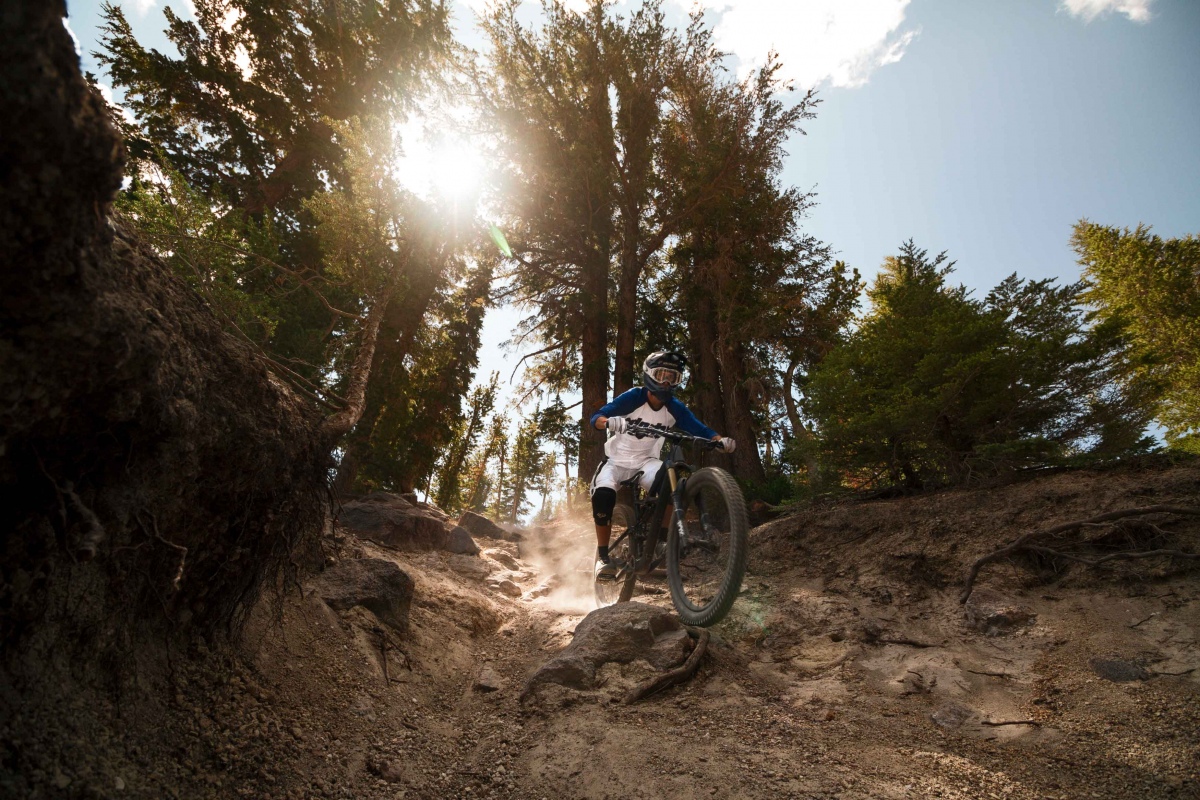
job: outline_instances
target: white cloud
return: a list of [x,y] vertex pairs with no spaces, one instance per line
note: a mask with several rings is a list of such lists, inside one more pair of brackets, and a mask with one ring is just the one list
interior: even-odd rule
[[762,63],[768,51],[773,49],[779,53],[783,65],[782,74],[794,80],[802,88],[830,85],[836,87],[852,87],[864,85],[876,68],[899,61],[917,34],[916,30],[902,30],[908,0],[797,0],[787,3],[769,0],[705,0],[705,5],[719,17],[715,29],[718,46],[738,56],[746,66]]
[[1150,7],[1154,0],[1061,0],[1060,9],[1065,10],[1074,16],[1082,18],[1086,22],[1090,22],[1098,17],[1113,13],[1123,14],[1133,21],[1141,23],[1148,22],[1151,17]]
[[78,37],[73,30],[70,24],[68,17],[63,17],[63,25],[73,42],[75,51],[78,56],[82,56],[82,51],[80,41]]
[[[917,29],[903,29],[906,9],[911,0],[674,0],[684,11],[696,3],[706,9],[719,47],[737,57],[745,70],[762,63],[771,49],[779,53],[782,63],[782,76],[794,80],[801,89],[820,86],[851,87],[864,85],[877,68],[899,61],[917,34]],[[495,0],[461,0],[478,13],[494,4]],[[589,0],[564,0],[569,9],[581,10],[589,6]],[[617,5],[618,12],[629,10],[630,0],[620,0]]]
[[117,103],[114,99],[112,88],[106,84],[97,82],[96,87],[107,104],[122,115],[126,120],[132,124],[136,124],[136,119],[131,111],[127,108]]
[[136,13],[140,16],[144,16],[153,8],[157,5],[157,0],[132,0],[132,4]]

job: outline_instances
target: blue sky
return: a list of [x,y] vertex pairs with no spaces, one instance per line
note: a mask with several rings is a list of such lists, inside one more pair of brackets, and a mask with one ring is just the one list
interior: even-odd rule
[[[1079,274],[1068,241],[1072,224],[1082,217],[1113,225],[1149,224],[1163,236],[1200,232],[1200,1],[1179,0],[708,0],[719,42],[746,66],[774,47],[798,84],[819,86],[823,102],[805,137],[794,138],[783,181],[818,193],[818,201],[807,227],[868,277],[907,237],[933,252],[945,250],[958,262],[958,279],[981,294],[1014,271],[1023,277],[1074,280]],[[164,49],[162,5],[187,15],[186,0],[130,0],[123,3],[138,35]],[[506,380],[517,357],[498,350],[519,314],[498,309],[487,318],[481,374],[499,368]],[[71,27],[82,43],[85,69],[100,72],[89,53],[96,48],[99,2],[69,2]],[[470,9],[461,1],[455,7],[462,37],[476,45]]]

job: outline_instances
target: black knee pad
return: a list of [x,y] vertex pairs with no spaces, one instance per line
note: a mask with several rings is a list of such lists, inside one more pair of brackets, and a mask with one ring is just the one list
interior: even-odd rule
[[617,499],[616,491],[608,487],[599,487],[593,493],[591,498],[594,522],[598,525],[605,526],[611,524],[612,515]]

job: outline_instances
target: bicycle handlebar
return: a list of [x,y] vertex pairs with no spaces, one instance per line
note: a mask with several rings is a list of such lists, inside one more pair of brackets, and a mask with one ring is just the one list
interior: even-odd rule
[[661,429],[647,423],[635,420],[628,420],[626,432],[638,438],[643,438],[647,436],[665,439],[677,444],[687,442],[700,444],[710,449],[718,449],[723,450],[724,446],[720,440],[712,440],[679,431]]

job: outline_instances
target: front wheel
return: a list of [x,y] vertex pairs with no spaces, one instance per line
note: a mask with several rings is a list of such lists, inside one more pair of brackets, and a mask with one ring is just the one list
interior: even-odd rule
[[697,471],[687,479],[684,489],[684,510],[678,522],[672,524],[667,543],[667,569],[670,592],[675,609],[686,624],[704,628],[717,623],[727,614],[737,597],[745,571],[748,554],[748,520],[744,498],[733,477],[721,468],[707,467]]
[[[630,568],[618,575],[617,579],[603,581],[594,576],[594,596],[597,607],[603,607],[618,602],[627,602],[631,597],[637,579]],[[633,508],[623,503],[618,503],[614,509],[612,516],[612,525],[610,541],[621,541],[609,552],[614,556],[621,559],[628,565],[632,565],[634,560],[632,544],[629,536],[621,537],[633,523],[635,518]]]

